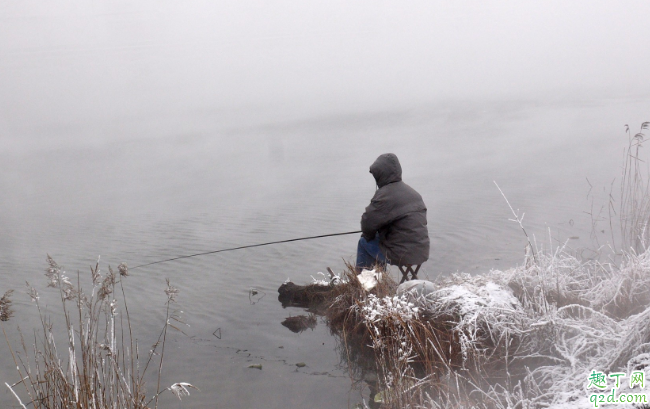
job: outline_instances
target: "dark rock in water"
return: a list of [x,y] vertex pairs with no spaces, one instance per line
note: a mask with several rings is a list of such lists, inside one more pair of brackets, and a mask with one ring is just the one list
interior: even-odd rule
[[291,282],[286,282],[281,285],[278,290],[279,293],[278,300],[282,303],[283,307],[292,306],[309,308],[317,306],[325,300],[332,289],[330,285],[312,284],[303,286],[297,285]]
[[314,329],[317,323],[316,317],[313,313],[308,316],[304,315],[295,316],[286,318],[281,324],[286,327],[290,330],[295,333],[299,333],[304,331],[307,329]]

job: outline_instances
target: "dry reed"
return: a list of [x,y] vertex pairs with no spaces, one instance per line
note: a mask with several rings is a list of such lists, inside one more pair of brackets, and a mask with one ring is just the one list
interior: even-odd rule
[[621,228],[624,241],[624,249],[629,248],[638,253],[644,251],[650,240],[650,230],[648,224],[650,220],[650,178],[648,178],[648,164],[641,157],[641,149],[645,140],[645,135],[643,131],[648,129],[650,122],[645,122],[640,126],[640,131],[633,136],[627,124],[626,131],[628,138],[628,146],[626,150],[621,184],[620,207],[620,215]]
[[[75,286],[64,270],[48,255],[47,259],[48,267],[45,274],[48,280],[48,286],[58,290],[64,323],[64,333],[63,342],[56,342],[58,333],[53,317],[47,313],[40,304],[38,291],[28,283],[28,293],[38,309],[41,327],[34,331],[32,342],[30,346],[20,332],[21,348],[17,351],[9,345],[20,379],[13,385],[6,384],[23,408],[30,405],[37,409],[74,408],[110,409],[145,409],[152,405],[156,409],[160,393],[168,390],[179,397],[186,395],[193,386],[187,383],[176,383],[167,388],[160,388],[165,343],[168,327],[173,327],[170,321],[178,318],[170,307],[179,291],[167,283],[166,319],[157,342],[145,356],[144,365],[141,361],[139,345],[134,337],[123,281],[129,274],[126,264],[119,264],[117,273],[110,269],[103,277],[99,268],[99,261],[90,269],[92,284],[91,293],[86,293],[81,286],[81,278],[78,272]],[[147,395],[145,385],[145,373],[157,361],[157,385],[155,394]],[[8,344],[9,340],[3,325],[2,329]],[[124,313],[118,318],[118,310],[123,308]]]
[[350,270],[345,283],[337,286],[338,295],[334,297],[326,316],[331,330],[343,342],[342,353],[352,367],[351,374],[358,378],[370,371],[376,371],[383,408],[513,408],[539,408],[565,404],[578,399],[585,399],[584,384],[590,371],[596,368],[612,372],[629,368],[650,368],[650,331],[646,327],[650,314],[650,252],[627,255],[621,266],[603,265],[595,261],[582,262],[561,247],[553,250],[537,250],[537,264],[531,261],[506,271],[494,270],[482,275],[455,274],[435,283],[436,290],[427,296],[396,295],[394,283],[385,285],[369,293],[365,292]]

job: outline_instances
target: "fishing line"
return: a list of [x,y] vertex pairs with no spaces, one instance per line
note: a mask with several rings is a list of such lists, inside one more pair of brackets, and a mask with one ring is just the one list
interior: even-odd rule
[[128,268],[131,270],[142,267],[171,261],[199,256],[204,255],[217,253],[236,250],[257,247],[275,244],[321,238],[328,237],[347,235],[359,233],[363,231],[353,231],[347,232],[337,233],[306,237],[277,241],[263,243],[236,247],[205,252],[188,255],[179,256],[172,258],[139,265]]

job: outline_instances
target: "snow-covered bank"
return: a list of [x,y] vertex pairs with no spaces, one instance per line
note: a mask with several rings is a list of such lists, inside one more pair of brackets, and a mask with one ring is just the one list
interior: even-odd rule
[[329,324],[350,349],[368,344],[374,354],[382,407],[443,408],[453,407],[500,408],[574,408],[605,407],[614,400],[617,407],[637,407],[647,401],[645,384],[630,384],[633,377],[638,381],[641,371],[646,378],[650,363],[650,251],[626,255],[618,266],[591,261],[584,262],[560,249],[525,259],[523,265],[504,271],[495,270],[479,275],[456,274],[434,282],[432,291],[425,295],[396,294],[394,285],[382,285],[367,294],[354,279],[339,285],[328,313]]

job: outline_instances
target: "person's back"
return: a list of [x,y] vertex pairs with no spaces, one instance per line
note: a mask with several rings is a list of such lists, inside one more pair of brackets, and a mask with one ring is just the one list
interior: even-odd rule
[[[370,168],[378,187],[376,192],[361,218],[361,228],[363,232],[358,249],[357,268],[370,267],[370,261],[387,262],[393,265],[412,265],[421,264],[428,260],[430,246],[426,216],[426,207],[420,194],[401,180],[402,170],[396,155],[390,153],[379,156]],[[373,249],[377,242],[381,253],[375,254]]]

